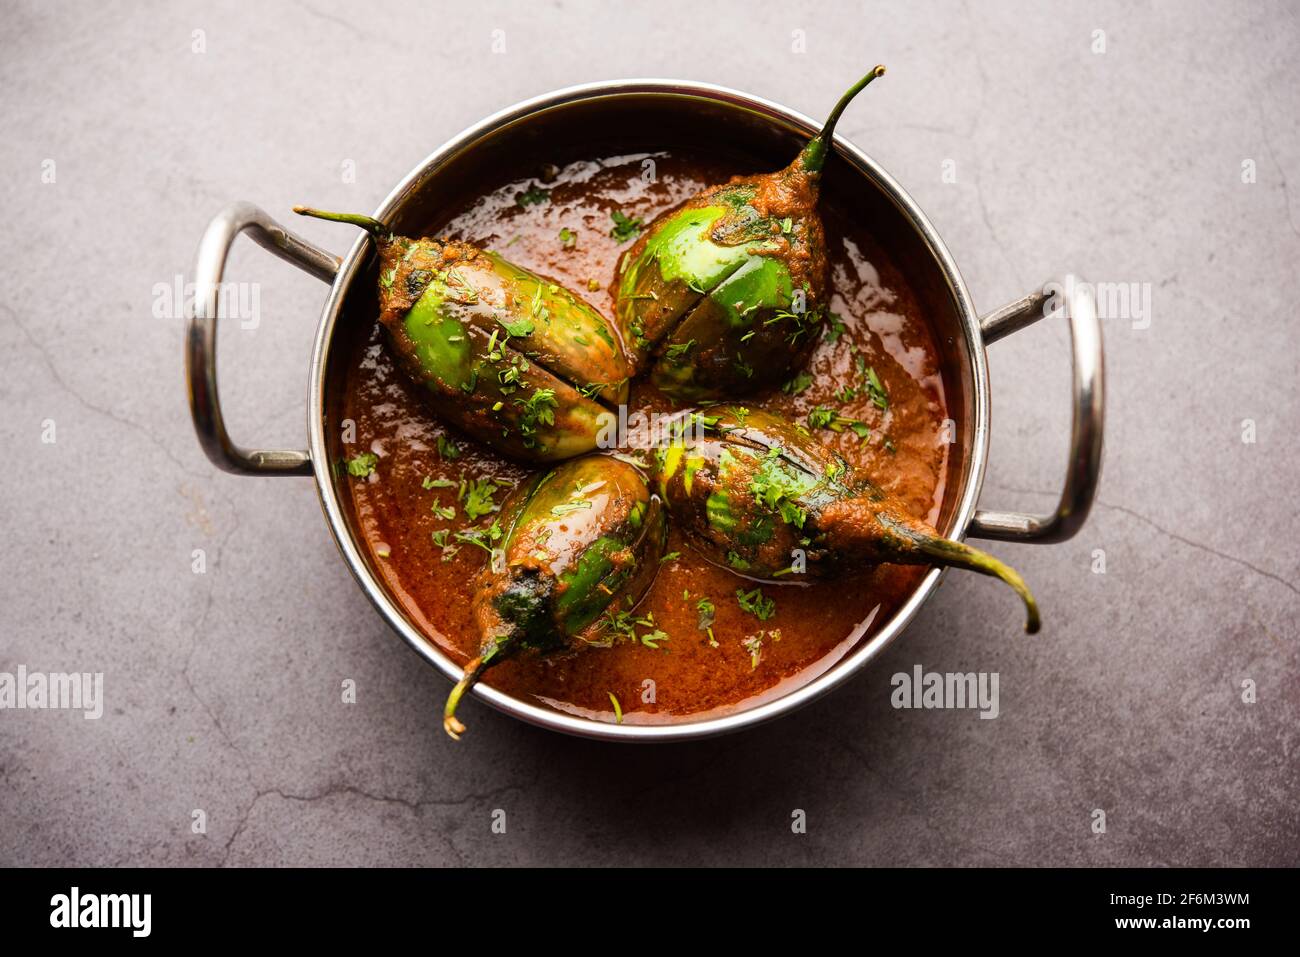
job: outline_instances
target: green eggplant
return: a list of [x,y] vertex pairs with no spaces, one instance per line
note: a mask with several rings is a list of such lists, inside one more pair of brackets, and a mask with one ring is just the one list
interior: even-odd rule
[[820,336],[829,298],[828,264],[823,226],[816,209],[820,179],[838,120],[850,101],[885,69],[879,65],[844,94],[822,128],[786,169],[770,174],[744,176],[704,191],[659,217],[619,261],[615,275],[616,321],[632,366],[638,369],[652,361],[652,382],[666,394],[691,400],[737,396],[780,384],[805,363]]
[[373,218],[294,207],[299,214],[357,225],[372,234],[378,247],[380,319],[406,373],[425,387],[435,413],[502,453],[524,461],[543,462],[567,458],[593,451],[609,408],[627,401],[629,369],[614,329],[604,316],[564,287],[468,243],[428,238],[410,239],[395,235]]
[[663,555],[667,536],[666,511],[639,471],[625,461],[602,455],[590,455],[564,463],[518,487],[504,502],[497,524],[499,538],[491,559],[476,579],[472,611],[480,637],[479,650],[446,700],[443,728],[455,739],[465,730],[455,715],[460,699],[488,668],[515,655],[555,653],[613,641],[612,623],[620,612],[629,612],[651,587]]
[[1041,625],[1037,603],[1018,573],[996,558],[966,544],[946,539],[928,524],[910,515],[903,502],[883,491],[836,452],[815,441],[805,429],[769,413],[733,405],[718,405],[684,415],[656,444],[651,478],[677,527],[683,529],[706,557],[750,577],[783,581],[786,575],[824,577],[857,565],[883,563],[952,566],[999,578],[1013,589],[1027,607],[1026,632],[1035,633]]

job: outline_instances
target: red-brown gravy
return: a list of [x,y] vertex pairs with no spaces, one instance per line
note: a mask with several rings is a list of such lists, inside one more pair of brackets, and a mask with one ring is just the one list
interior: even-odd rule
[[[681,556],[663,564],[651,592],[637,609],[671,637],[656,650],[626,641],[561,657],[509,661],[488,672],[484,681],[506,692],[577,715],[615,721],[610,694],[618,698],[625,723],[658,723],[728,711],[783,692],[829,667],[906,600],[926,570],[892,565],[863,569],[837,580],[807,585],[763,585],[764,594],[776,600],[776,615],[763,622],[740,608],[735,592],[755,583],[707,562],[675,531],[667,547]],[[871,426],[868,439],[821,429],[815,433],[911,506],[915,514],[935,521],[943,493],[947,448],[939,434],[948,415],[935,345],[914,290],[869,227],[840,216],[830,195],[821,202],[832,268],[833,308],[844,324],[835,342],[825,335],[809,366],[813,384],[796,396],[774,390],[745,398],[745,403],[803,421],[811,408],[824,404]],[[421,390],[400,374],[375,325],[365,346],[348,359],[342,414],[356,423],[354,452],[374,451],[381,458],[369,480],[348,479],[351,508],[372,560],[400,605],[428,639],[462,664],[474,654],[477,640],[470,619],[469,582],[488,554],[467,544],[446,561],[432,533],[468,526],[463,513],[449,521],[434,516],[432,505],[456,505],[454,490],[423,488],[424,477],[520,479],[529,472],[435,421],[421,401]],[[611,282],[619,254],[630,245],[610,238],[612,210],[647,222],[705,186],[751,171],[717,159],[676,151],[618,156],[569,163],[543,183],[550,201],[521,207],[516,198],[537,183],[531,178],[503,184],[425,231],[493,248],[520,265],[552,277],[612,316]],[[836,396],[845,386],[862,386],[852,348],[875,369],[889,396],[888,410],[879,410],[865,391],[846,402]],[[642,381],[634,384],[628,410],[667,411],[674,406]],[[698,626],[697,602],[707,596],[714,604],[713,642]],[[445,462],[437,449],[440,435],[453,440],[463,454]],[[755,660],[751,636],[768,631]],[[566,247],[559,235],[566,228],[576,234],[576,244]],[[654,182],[643,177],[645,159],[654,160]]]

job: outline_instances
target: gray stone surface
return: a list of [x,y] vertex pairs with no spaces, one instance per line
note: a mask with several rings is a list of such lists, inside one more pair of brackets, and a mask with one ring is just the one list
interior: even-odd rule
[[[1300,22],[1288,4],[907,4],[761,5],[712,3],[395,5],[312,2],[289,4],[5,4],[0,29],[0,262],[0,431],[8,459],[0,480],[0,670],[103,671],[107,711],[98,722],[62,711],[0,711],[0,864],[44,864],[1300,864],[1297,764],[1300,563],[1296,436],[1300,396],[1295,304],[1300,296]],[[802,713],[743,735],[682,746],[635,749],[564,739],[470,705],[473,739],[454,746],[434,714],[447,686],[378,620],[335,553],[308,479],[248,480],[215,472],[193,439],[182,381],[181,321],[154,315],[154,285],[187,273],[205,221],[228,200],[249,199],[282,216],[295,201],[370,210],[412,165],[459,129],[514,101],[576,82],[638,74],[720,81],[819,116],[850,78],[878,59],[891,67],[887,82],[848,112],[841,129],[907,185],[947,239],[985,311],[1061,272],[1151,285],[1151,325],[1108,322],[1109,419],[1102,499],[1083,534],[1063,546],[995,546],[1026,572],[1046,611],[1043,635],[1019,636],[1005,591],[973,576],[951,576],[902,641],[872,670]],[[224,400],[235,436],[271,446],[303,444],[307,352],[324,287],[245,243],[233,255],[230,277],[261,282],[261,327],[222,334]],[[985,505],[1047,507],[1061,480],[1068,416],[1066,331],[1044,323],[993,348],[994,436]],[[890,708],[890,675],[918,664],[939,671],[999,671],[1002,716]],[[338,229],[300,222],[303,233],[342,250]],[[358,703],[339,703],[342,679],[356,679]],[[792,809],[807,811],[808,834],[791,834]],[[507,834],[490,833],[495,808],[507,810]],[[793,30],[806,30],[806,54],[791,53]],[[191,833],[193,810],[206,812],[207,834]],[[1090,830],[1094,808],[1107,812],[1105,834]],[[208,570],[193,574],[191,552],[202,548]]]

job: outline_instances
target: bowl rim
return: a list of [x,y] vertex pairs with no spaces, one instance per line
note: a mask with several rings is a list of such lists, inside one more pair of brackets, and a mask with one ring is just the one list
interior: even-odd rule
[[[859,643],[818,675],[786,693],[748,708],[697,720],[660,724],[609,723],[566,713],[516,698],[481,683],[472,688],[472,695],[500,711],[540,727],[590,739],[643,743],[693,740],[739,731],[790,713],[844,684],[894,643],[936,589],[945,569],[931,568],[904,603],[869,640]],[[344,258],[324,304],[313,346],[309,380],[308,415],[309,449],[318,496],[334,541],[360,587],[380,615],[416,653],[454,683],[462,669],[409,622],[370,569],[351,534],[328,462],[325,414],[325,388],[335,328],[346,292],[366,258],[369,240],[360,235]],[[803,114],[766,99],[711,83],[657,78],[634,78],[583,83],[522,100],[461,131],[416,165],[385,198],[373,216],[384,222],[420,184],[447,162],[480,139],[530,117],[583,102],[611,98],[655,96],[707,100],[748,111],[771,123],[812,136],[820,126]],[[965,484],[958,497],[949,537],[963,539],[972,519],[984,479],[988,451],[990,407],[989,376],[982,333],[970,294],[949,250],[925,214],[898,182],[869,156],[837,135],[833,144],[840,157],[886,195],[917,234],[940,271],[955,305],[973,380],[969,418],[971,445]]]

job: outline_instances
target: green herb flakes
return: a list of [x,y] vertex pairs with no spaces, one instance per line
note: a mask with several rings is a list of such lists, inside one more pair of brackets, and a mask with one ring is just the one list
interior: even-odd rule
[[617,209],[611,212],[611,219],[614,225],[610,232],[610,236],[614,238],[620,245],[636,237],[644,224],[641,218],[631,219]]
[[346,461],[348,475],[359,478],[364,478],[374,473],[378,458],[376,454],[367,452],[360,454]]
[[451,461],[460,458],[462,453],[460,448],[453,442],[449,440],[444,436],[439,436],[437,440],[437,447],[440,458],[446,461]]
[[774,600],[763,595],[761,588],[755,588],[751,591],[747,592],[742,589],[737,589],[736,598],[741,609],[756,616],[761,621],[765,621],[771,618],[776,612],[776,605]]
[[495,493],[500,490],[500,486],[487,479],[476,479],[464,486],[463,492],[458,495],[462,503],[462,507],[468,520],[475,521],[481,517],[498,510],[499,506],[494,500]]
[[550,198],[550,192],[537,185],[534,185],[527,190],[516,194],[516,202],[522,208],[549,202]]

